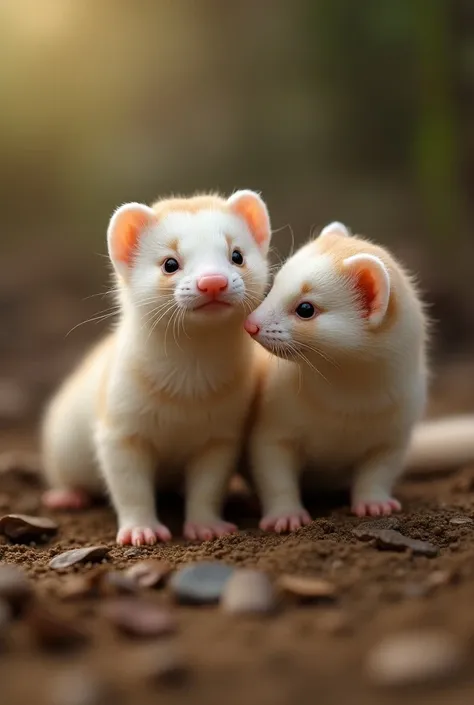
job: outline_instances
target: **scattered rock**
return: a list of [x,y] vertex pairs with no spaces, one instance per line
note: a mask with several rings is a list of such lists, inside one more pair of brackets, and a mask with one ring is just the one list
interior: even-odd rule
[[164,561],[152,560],[145,560],[135,564],[125,571],[126,577],[132,580],[138,587],[147,588],[157,587],[163,585],[172,571],[172,565]]
[[277,585],[284,591],[303,599],[309,600],[334,599],[336,595],[336,589],[334,585],[328,581],[315,577],[285,574],[278,577]]
[[176,649],[175,645],[166,642],[147,647],[146,650],[141,649],[135,656],[136,660],[134,669],[139,679],[147,681],[154,685],[175,686],[179,686],[186,682],[190,674],[190,669],[181,652]]
[[44,606],[36,605],[28,614],[27,623],[34,640],[40,646],[45,649],[52,650],[73,649],[84,645],[88,639],[88,635],[72,621],[66,619],[59,615],[52,612]]
[[141,555],[141,551],[137,548],[130,548],[125,551],[124,556],[128,558],[136,557],[140,555]]
[[176,630],[177,624],[171,612],[165,608],[143,600],[122,598],[110,601],[104,605],[103,612],[107,619],[124,634],[135,637],[155,637],[170,634]]
[[450,524],[457,525],[465,525],[473,523],[473,519],[469,517],[465,516],[455,516],[457,517],[452,517],[449,521]]
[[110,688],[103,682],[99,680],[95,675],[84,669],[75,669],[59,673],[54,679],[51,685],[50,698],[51,705],[107,705],[114,702]]
[[439,552],[439,548],[430,542],[410,538],[395,530],[387,529],[375,529],[369,526],[362,526],[355,528],[352,532],[354,536],[361,540],[368,540],[375,539],[376,548],[400,551],[409,549],[418,555],[424,555],[428,557],[433,557],[437,556]]
[[225,585],[232,575],[235,569],[221,562],[205,561],[185,566],[174,573],[169,582],[171,590],[175,597],[182,603],[193,603],[197,604],[214,603],[219,601],[223,592]]
[[25,574],[20,569],[15,566],[7,564],[0,564],[0,599],[8,604],[14,616],[20,615],[33,598],[33,591],[30,583]]
[[434,588],[446,585],[455,583],[459,578],[459,574],[455,571],[440,570],[436,570],[429,575],[427,579],[427,583],[430,587]]
[[403,686],[435,682],[457,674],[464,662],[464,651],[456,639],[447,633],[431,631],[420,631],[388,636],[372,649],[369,653],[366,666],[368,675],[375,684],[386,686]]
[[0,518],[0,532],[13,541],[27,543],[33,540],[43,540],[57,533],[58,529],[58,525],[50,519],[45,517],[38,517],[21,514],[9,514]]
[[260,571],[249,569],[237,569],[225,584],[221,599],[222,606],[225,611],[234,614],[267,614],[274,611],[276,607],[276,593],[273,584],[267,575]]
[[110,552],[107,546],[93,546],[91,547],[87,547],[69,550],[57,555],[50,561],[49,566],[54,569],[64,569],[76,564],[81,563],[100,561]]

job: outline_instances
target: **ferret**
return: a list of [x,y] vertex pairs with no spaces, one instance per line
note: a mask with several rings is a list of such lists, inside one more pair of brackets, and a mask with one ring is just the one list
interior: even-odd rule
[[46,478],[50,487],[42,499],[48,508],[78,508],[86,505],[91,495],[107,490],[118,518],[117,543],[141,545],[170,540],[170,530],[159,520],[155,504],[155,489],[183,478],[185,485],[185,537],[191,540],[209,540],[237,529],[220,517],[229,478],[236,464],[255,387],[253,356],[258,347],[244,331],[244,318],[263,298],[268,276],[267,255],[271,236],[270,217],[265,203],[257,193],[243,189],[227,199],[213,195],[160,200],[151,207],[137,203],[124,204],[112,215],[107,234],[108,251],[114,270],[121,312],[117,327],[93,349],[60,388],[47,409],[42,428],[42,444]]
[[402,471],[412,429],[424,411],[427,388],[427,320],[412,278],[387,250],[362,238],[353,236],[342,223],[330,223],[318,237],[301,248],[282,266],[267,297],[247,319],[245,325],[247,332],[272,354],[268,359],[250,445],[252,473],[263,508],[262,529],[280,532],[297,529],[311,520],[301,501],[301,484],[315,487],[350,488],[352,512],[359,516],[388,515],[402,507],[392,494],[393,484]]
[[447,470],[456,468],[468,463],[474,462],[474,415],[465,414],[457,416],[428,420],[415,427],[409,447],[407,456],[406,465],[410,471],[426,471],[435,472],[439,470]]

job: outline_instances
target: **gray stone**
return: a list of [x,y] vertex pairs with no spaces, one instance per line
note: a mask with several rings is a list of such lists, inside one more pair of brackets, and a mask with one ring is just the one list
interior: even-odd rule
[[215,603],[219,601],[223,592],[225,585],[233,574],[235,569],[221,562],[203,561],[203,562],[187,565],[179,569],[171,578],[169,582],[170,587],[177,600],[183,603],[193,603],[198,604]]

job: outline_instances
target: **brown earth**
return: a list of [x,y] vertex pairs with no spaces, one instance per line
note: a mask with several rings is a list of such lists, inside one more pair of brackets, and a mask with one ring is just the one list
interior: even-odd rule
[[[59,534],[45,544],[24,546],[4,541],[0,546],[0,562],[16,563],[31,576],[37,595],[52,611],[68,616],[90,633],[90,640],[76,651],[51,654],[33,643],[24,618],[14,624],[0,658],[1,703],[79,705],[171,703],[225,704],[353,703],[385,705],[393,702],[471,704],[474,692],[474,524],[450,524],[451,517],[474,517],[474,469],[466,468],[450,476],[433,480],[405,481],[399,492],[405,503],[398,530],[410,537],[431,541],[441,549],[436,558],[382,550],[353,536],[352,529],[361,522],[340,508],[344,498],[334,498],[325,506],[312,505],[315,522],[291,536],[265,535],[257,529],[256,503],[241,491],[233,495],[227,513],[238,521],[243,530],[234,536],[196,546],[179,540],[165,546],[137,549],[114,546],[115,519],[108,507],[98,507],[79,514],[58,513]],[[58,593],[71,572],[87,573],[98,569],[89,565],[71,568],[59,573],[47,566],[50,559],[64,549],[105,543],[111,550],[100,570],[122,569],[145,557],[165,558],[175,565],[206,558],[267,570],[274,576],[287,572],[323,577],[335,585],[337,597],[333,603],[298,604],[287,600],[275,615],[264,617],[231,617],[218,607],[174,607],[168,588],[149,591],[154,601],[171,605],[178,615],[177,634],[159,639],[167,653],[178,648],[189,670],[188,677],[169,683],[153,684],[143,673],[147,659],[163,658],[154,653],[155,644],[117,635],[100,613],[105,597],[85,598],[65,602]],[[409,628],[436,626],[459,637],[467,653],[467,668],[441,685],[426,681],[415,689],[379,688],[366,673],[367,652],[384,636]],[[38,504],[41,490],[35,478],[5,471],[0,477],[1,513],[18,512],[45,515]],[[162,502],[165,518],[178,534],[183,511],[178,499],[169,497]],[[14,446],[26,448],[34,443],[29,436],[16,436]],[[0,450],[12,449],[11,435],[0,438]],[[64,677],[67,691],[58,696],[58,679]]]
[[[474,697],[474,524],[452,524],[449,519],[461,515],[474,519],[474,469],[465,468],[448,477],[405,482],[399,492],[405,503],[398,530],[410,537],[430,541],[441,548],[436,558],[382,550],[353,536],[352,529],[360,523],[343,509],[345,498],[335,497],[325,505],[310,506],[316,521],[292,536],[267,535],[257,530],[257,507],[249,496],[235,495],[227,510],[243,530],[235,536],[198,546],[176,541],[167,546],[135,550],[114,546],[115,521],[111,510],[101,506],[77,515],[58,514],[59,535],[38,546],[15,545],[0,537],[0,563],[16,563],[29,574],[38,598],[56,614],[68,616],[91,634],[87,643],[76,651],[52,654],[32,642],[28,617],[0,629],[0,704],[5,705],[145,705],[159,701],[169,705],[190,701],[198,705],[304,705],[308,703],[371,705],[470,704]],[[336,586],[336,601],[299,605],[287,600],[276,614],[265,618],[231,617],[217,607],[175,607],[178,625],[176,634],[158,640],[168,654],[178,648],[189,670],[188,678],[170,684],[149,682],[150,661],[163,659],[155,644],[117,635],[101,614],[102,597],[64,601],[59,594],[70,573],[88,574],[98,568],[86,565],[58,573],[47,566],[51,557],[68,548],[105,543],[111,550],[100,570],[122,569],[145,557],[165,558],[176,565],[205,557],[267,570],[275,577],[285,572],[323,577]],[[35,261],[30,267],[5,266],[0,287],[1,330],[0,419],[0,467],[3,451],[36,450],[33,429],[45,398],[97,333],[96,327],[82,326],[65,338],[68,329],[108,305],[82,299],[92,288],[62,262],[60,282]],[[468,665],[444,684],[427,680],[416,689],[378,688],[366,671],[368,653],[385,636],[410,628],[440,627],[460,640]],[[474,409],[474,373],[472,350],[465,360],[454,359],[436,376],[430,414]],[[0,474],[0,513],[44,514],[39,503],[41,489],[33,479],[9,472]],[[163,516],[178,533],[183,511],[177,498],[162,498]],[[174,606],[167,588],[150,592],[152,600]],[[454,320],[455,307],[445,319]]]

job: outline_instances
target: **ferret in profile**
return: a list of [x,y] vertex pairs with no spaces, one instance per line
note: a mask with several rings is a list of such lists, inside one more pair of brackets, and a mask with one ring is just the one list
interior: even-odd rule
[[352,236],[343,224],[333,223],[323,229],[319,237],[297,251],[281,268],[267,297],[246,321],[246,328],[253,338],[277,357],[269,357],[251,442],[251,460],[254,477],[263,507],[262,529],[279,531],[293,530],[311,521],[301,502],[301,482],[312,487],[350,487],[352,511],[359,516],[387,515],[401,508],[392,493],[393,484],[402,471],[412,430],[424,410],[427,382],[426,343],[427,325],[422,305],[410,277],[385,249],[361,238]]
[[222,502],[240,451],[242,436],[255,388],[253,357],[258,347],[246,333],[243,325],[246,315],[262,300],[268,277],[267,255],[271,234],[269,216],[265,204],[257,194],[249,190],[237,192],[227,199],[211,195],[159,201],[152,208],[135,202],[121,206],[111,218],[107,235],[109,255],[115,271],[121,314],[116,330],[99,343],[64,383],[47,409],[42,431],[45,472],[50,488],[43,497],[49,508],[76,508],[86,505],[91,495],[107,489],[118,517],[117,543],[140,545],[170,539],[170,530],[159,521],[155,505],[155,488],[185,480],[185,537],[204,541],[233,531],[237,528],[221,519]]

